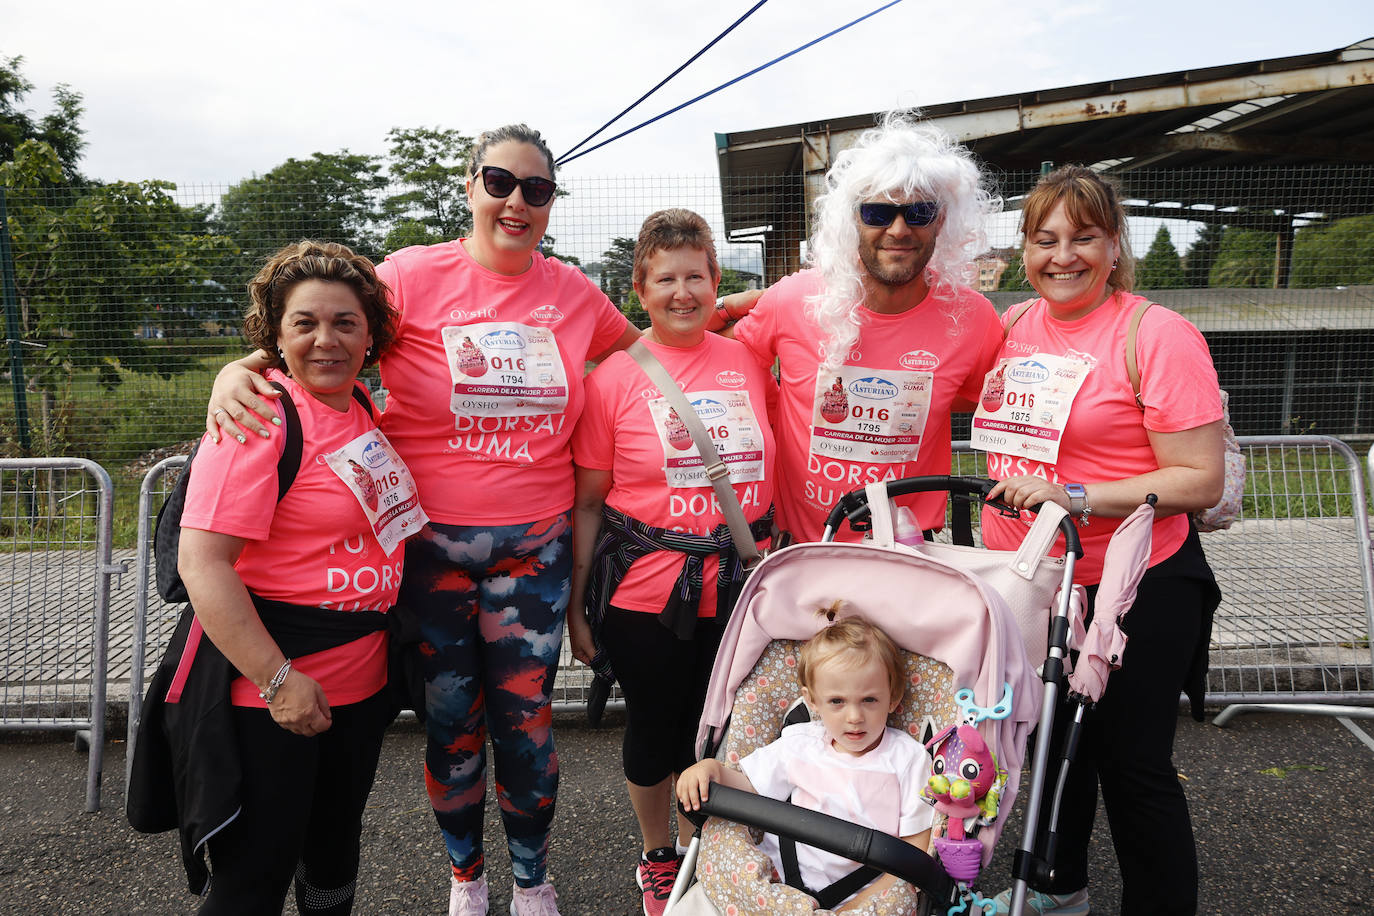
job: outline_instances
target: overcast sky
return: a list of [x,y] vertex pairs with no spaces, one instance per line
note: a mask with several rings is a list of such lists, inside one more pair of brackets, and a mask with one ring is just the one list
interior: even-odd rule
[[[102,180],[160,178],[185,183],[227,184],[317,151],[382,152],[391,127],[439,126],[472,133],[519,119],[541,129],[560,155],[678,66],[752,6],[754,1],[664,3],[657,0],[529,0],[518,2],[334,0],[330,3],[250,0],[213,4],[188,0],[62,0],[56,5],[27,0],[0,0],[0,56],[23,55],[25,75],[37,86],[25,104],[39,115],[49,109],[52,86],[65,82],[84,97],[87,141],[83,172]],[[792,58],[567,166],[578,175],[716,174],[713,134],[910,106],[918,106],[1102,80],[1330,50],[1374,35],[1374,5],[1365,0],[1097,2],[1034,3],[979,0],[940,3],[906,0]],[[770,0],[725,39],[616,127],[629,127],[752,69],[881,6],[887,0]]]

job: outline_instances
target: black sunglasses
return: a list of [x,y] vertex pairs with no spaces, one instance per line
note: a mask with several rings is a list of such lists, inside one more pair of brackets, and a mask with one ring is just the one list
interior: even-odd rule
[[923,227],[930,225],[939,215],[939,204],[932,201],[919,201],[908,204],[874,203],[860,203],[859,208],[860,218],[864,225],[871,227],[889,227],[900,212],[908,226]]
[[521,188],[525,202],[530,206],[541,207],[549,203],[553,196],[557,187],[554,181],[541,177],[518,178],[508,170],[494,166],[482,166],[480,172],[485,190],[492,196],[498,198],[506,198],[514,191],[517,185]]

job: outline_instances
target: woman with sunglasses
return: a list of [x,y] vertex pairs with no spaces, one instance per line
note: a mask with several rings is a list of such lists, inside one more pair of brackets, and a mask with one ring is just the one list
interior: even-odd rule
[[[396,341],[381,364],[381,381],[390,394],[380,425],[412,470],[431,523],[408,544],[400,600],[420,615],[427,712],[426,785],[452,864],[450,914],[486,914],[488,907],[482,836],[486,788],[486,737],[491,736],[500,806],[515,880],[511,912],[523,916],[558,914],[547,872],[548,843],[558,781],[549,705],[561,645],[572,567],[573,470],[569,441],[584,404],[583,367],[631,344],[639,333],[583,273],[539,253],[555,191],[553,155],[537,131],[513,124],[480,135],[473,151],[467,190],[474,226],[466,239],[396,251],[377,267],[401,316]],[[268,433],[257,417],[270,390],[250,371],[261,364],[252,357],[226,368],[216,382],[208,425],[213,434]]]

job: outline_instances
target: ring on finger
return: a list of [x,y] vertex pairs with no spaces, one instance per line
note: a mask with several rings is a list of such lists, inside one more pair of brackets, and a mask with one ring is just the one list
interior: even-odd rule
[[218,416],[218,415],[226,412],[224,408],[215,408],[212,413],[212,416]]

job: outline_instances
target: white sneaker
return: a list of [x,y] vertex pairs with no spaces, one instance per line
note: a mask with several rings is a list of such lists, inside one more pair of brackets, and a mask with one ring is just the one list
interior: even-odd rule
[[548,882],[529,888],[514,887],[510,910],[511,916],[561,916],[556,905],[556,894],[552,884]]
[[451,882],[451,889],[449,905],[449,916],[485,916],[488,912],[488,883],[484,875],[473,881],[463,882],[454,877]]

